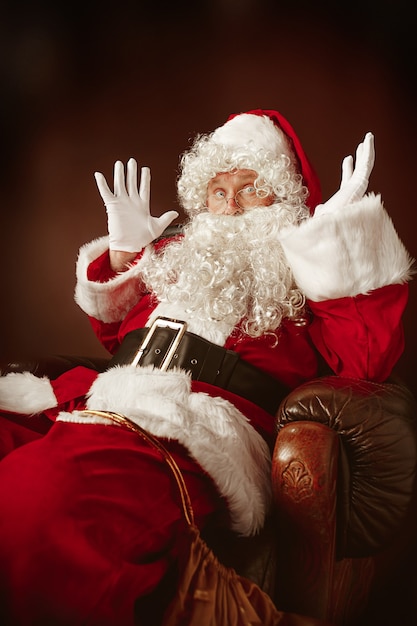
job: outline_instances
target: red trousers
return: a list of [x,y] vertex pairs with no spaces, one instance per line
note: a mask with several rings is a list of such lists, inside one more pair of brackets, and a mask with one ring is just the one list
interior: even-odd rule
[[[135,433],[118,426],[91,425],[58,422],[43,436],[0,418],[0,434],[4,434],[4,447],[18,446],[0,462],[0,572],[1,598],[0,623],[4,626],[79,626],[128,626],[148,623],[145,611],[141,614],[141,601],[156,589],[174,562],[176,538],[184,524],[176,483],[161,456]],[[209,519],[224,513],[223,505],[211,480],[177,442],[167,442],[168,447],[182,470],[189,490],[197,523],[201,526]]]

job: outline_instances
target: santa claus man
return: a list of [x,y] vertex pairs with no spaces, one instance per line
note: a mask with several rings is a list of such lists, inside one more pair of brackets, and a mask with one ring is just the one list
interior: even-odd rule
[[[291,125],[276,111],[256,110],[233,116],[212,134],[198,137],[182,158],[177,194],[188,219],[182,231],[169,238],[162,234],[178,214],[172,210],[158,218],[150,216],[150,171],[141,169],[139,189],[136,160],[115,163],[113,191],[99,172],[95,178],[107,210],[109,235],[85,245],[79,253],[75,299],[91,320],[96,335],[114,356],[102,374],[79,366],[55,380],[39,379],[29,374],[12,374],[0,380],[0,406],[4,411],[5,457],[0,466],[0,493],[4,511],[0,524],[0,561],[4,614],[15,624],[31,623],[125,625],[140,623],[141,600],[157,588],[175,559],[176,539],[184,524],[170,475],[160,455],[132,432],[113,423],[104,412],[120,412],[165,442],[184,474],[198,524],[226,523],[243,535],[255,534],[262,525],[269,507],[269,452],[276,408],[286,391],[317,375],[319,360],[337,374],[381,381],[387,378],[403,350],[402,320],[412,262],[378,196],[366,193],[374,161],[373,135],[369,132],[353,157],[343,160],[341,189],[322,205],[319,182]],[[45,414],[53,425],[44,436],[17,424],[13,414]],[[15,427],[20,429],[18,438],[9,437]]]

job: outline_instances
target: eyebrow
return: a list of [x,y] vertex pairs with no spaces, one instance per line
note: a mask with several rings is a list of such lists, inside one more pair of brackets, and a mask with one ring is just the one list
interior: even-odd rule
[[[246,184],[244,183],[248,181],[253,181],[253,182],[257,179],[259,175],[256,173],[256,175],[250,174],[248,173],[241,176],[240,180],[242,184]],[[223,181],[222,180],[222,174],[218,174],[220,175],[216,176],[209,181],[209,185],[221,185]]]

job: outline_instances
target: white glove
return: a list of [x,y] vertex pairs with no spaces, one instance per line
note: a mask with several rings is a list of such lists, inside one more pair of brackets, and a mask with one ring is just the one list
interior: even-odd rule
[[130,252],[138,252],[162,234],[165,229],[179,214],[175,211],[169,211],[158,217],[152,217],[150,213],[150,170],[147,166],[141,168],[140,188],[138,193],[137,162],[132,158],[127,162],[126,183],[125,185],[124,165],[121,161],[117,161],[114,166],[114,194],[110,190],[103,174],[98,172],[94,174],[99,191],[106,208],[108,220],[109,244],[110,250]]
[[350,155],[345,158],[342,163],[342,176],[340,188],[328,201],[323,204],[318,205],[315,210],[314,216],[325,214],[341,209],[345,206],[361,199],[367,190],[369,178],[375,161],[374,140],[373,134],[369,132],[365,136],[364,141],[357,146],[355,167],[353,167],[353,157]]

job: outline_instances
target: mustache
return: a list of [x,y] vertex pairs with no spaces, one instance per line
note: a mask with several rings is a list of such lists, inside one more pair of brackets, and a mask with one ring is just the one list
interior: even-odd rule
[[212,242],[212,238],[218,235],[223,238],[223,243],[230,242],[230,245],[235,245],[238,237],[242,238],[242,243],[256,245],[265,240],[277,235],[282,226],[282,211],[279,205],[275,204],[267,207],[256,207],[246,210],[243,214],[233,215],[220,215],[207,212],[201,213],[195,216],[184,229],[184,239],[198,237],[202,248]]

